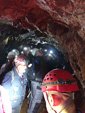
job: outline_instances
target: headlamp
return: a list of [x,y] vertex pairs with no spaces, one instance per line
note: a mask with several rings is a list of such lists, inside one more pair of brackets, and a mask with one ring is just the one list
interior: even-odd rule
[[27,50],[27,47],[24,47],[23,50]]
[[14,49],[11,51],[16,52],[16,50]]
[[54,53],[52,52],[54,51],[50,50],[50,54]]
[[47,49],[46,49],[43,51],[47,52]]
[[21,54],[24,54],[23,50],[22,52],[21,50]]

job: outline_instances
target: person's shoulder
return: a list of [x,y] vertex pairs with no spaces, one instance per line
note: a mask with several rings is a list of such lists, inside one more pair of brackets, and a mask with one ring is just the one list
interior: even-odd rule
[[10,71],[6,73],[5,76],[11,76],[11,71]]
[[11,75],[11,71],[10,71],[6,73],[2,82],[3,83],[9,80],[10,78],[11,80],[12,73]]

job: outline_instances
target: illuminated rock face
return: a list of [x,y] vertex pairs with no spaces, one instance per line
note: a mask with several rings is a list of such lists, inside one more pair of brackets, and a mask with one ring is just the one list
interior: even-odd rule
[[8,23],[16,27],[21,28],[34,30],[32,29],[38,29],[44,32],[47,32],[48,35],[56,41],[56,46],[61,50],[62,50],[68,60],[69,60],[72,67],[75,73],[80,80],[85,80],[85,6],[85,0],[17,0],[0,0],[0,18],[1,19],[0,21],[4,23]]

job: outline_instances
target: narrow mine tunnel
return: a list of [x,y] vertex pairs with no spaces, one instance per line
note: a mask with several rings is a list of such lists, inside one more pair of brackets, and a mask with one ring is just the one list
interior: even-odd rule
[[[52,58],[52,62],[50,62],[48,71],[55,68],[59,68],[67,70],[69,72],[77,79],[80,90],[76,95],[76,106],[79,107],[85,112],[85,0],[17,0],[0,0],[0,69],[3,64],[7,62],[7,56],[10,51],[14,49],[18,50],[20,54],[24,54],[22,52],[28,52],[24,50],[24,46],[25,47],[33,49],[37,48],[38,50],[42,51],[43,55],[42,54],[43,58],[44,58],[50,54],[48,53],[52,50],[53,52],[50,57]],[[29,103],[26,94],[26,97],[22,106],[22,108],[21,113],[26,113],[27,108]],[[40,106],[38,113],[46,113],[45,101],[43,99]],[[0,75],[0,83],[2,79]],[[46,50],[48,51],[43,51]],[[28,88],[27,91],[28,93]]]

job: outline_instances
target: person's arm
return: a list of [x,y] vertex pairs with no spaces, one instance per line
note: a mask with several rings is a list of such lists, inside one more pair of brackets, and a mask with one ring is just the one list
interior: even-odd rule
[[8,72],[4,77],[3,81],[2,82],[2,86],[6,89],[8,90],[11,86],[12,76],[11,72]]

